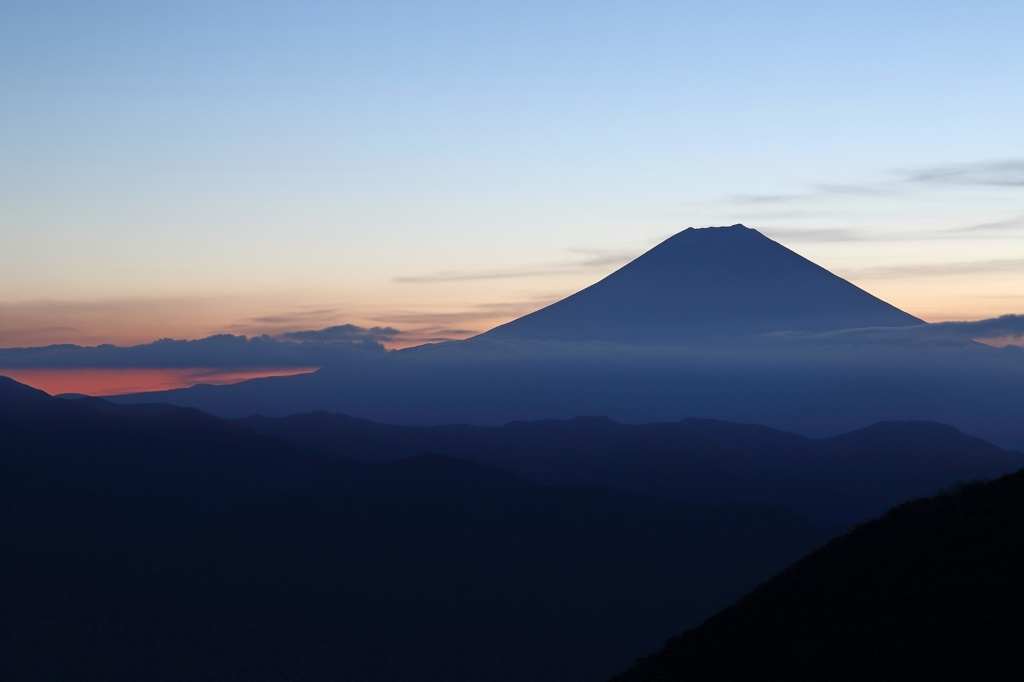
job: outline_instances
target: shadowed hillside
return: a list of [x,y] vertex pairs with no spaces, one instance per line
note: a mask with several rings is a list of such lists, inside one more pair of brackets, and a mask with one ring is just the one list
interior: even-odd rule
[[58,399],[8,380],[0,380],[0,532],[5,555],[0,584],[0,676],[5,680],[359,680],[363,682],[592,682],[606,677],[681,628],[696,624],[829,537],[787,509],[757,505],[697,506],[593,487],[542,487],[507,472],[441,455],[426,455],[379,465],[319,460],[302,447],[190,410],[142,410],[153,414],[107,415],[86,404]]
[[1015,473],[992,482],[953,487],[948,493],[907,503],[821,548],[697,628],[670,640],[663,649],[615,678],[614,682],[805,680],[930,679],[1017,680],[1024,674],[1024,653],[1019,636],[1024,629],[1024,473]]
[[390,425],[321,412],[282,418],[249,417],[236,422],[255,431],[294,441],[326,457],[378,462],[429,452],[442,452],[513,471],[538,483],[563,485],[594,484],[695,503],[766,503],[788,506],[821,525],[850,524],[874,516],[907,499],[934,493],[955,481],[998,476],[1024,466],[1024,453],[1004,450],[945,425],[926,422],[886,422],[828,439],[814,440],[770,428],[711,420],[686,419],[678,422],[629,425],[595,417],[510,423],[502,427],[449,426],[417,427]]

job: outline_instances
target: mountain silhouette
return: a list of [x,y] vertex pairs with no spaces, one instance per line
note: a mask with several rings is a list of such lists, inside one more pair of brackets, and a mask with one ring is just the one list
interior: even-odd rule
[[597,682],[681,629],[695,625],[831,536],[787,509],[762,505],[695,506],[593,486],[545,487],[493,467],[432,453],[376,465],[324,460],[298,445],[193,410],[158,407],[132,414],[111,414],[95,409],[104,402],[61,400],[11,381],[0,381],[0,545],[5,549],[0,584],[0,678],[6,680],[189,680],[419,682]]
[[42,402],[50,400],[51,396],[43,391],[21,383],[14,380],[6,376],[0,375],[0,407],[7,409],[28,404],[32,402]]
[[671,237],[602,280],[562,300],[481,334],[476,338],[557,341],[596,341],[648,344],[684,344],[695,342],[731,340],[758,334],[789,331],[822,332],[857,328],[920,325],[923,321],[879,299],[750,228],[739,224],[728,227],[690,228]]
[[235,422],[257,432],[293,441],[325,457],[378,463],[428,452],[441,452],[504,469],[545,485],[597,485],[693,503],[756,503],[784,505],[822,526],[847,526],[880,514],[895,504],[937,491],[960,479],[993,478],[1024,466],[1024,453],[1005,450],[943,424],[928,422],[883,422],[839,436],[816,440],[761,426],[691,418],[675,422],[626,424],[595,417],[510,423],[501,427],[453,425],[419,427],[377,423],[342,415],[319,412],[278,418],[248,417]]
[[760,424],[821,438],[880,421],[928,421],[945,423],[1004,447],[1024,449],[1022,370],[1016,354],[952,335],[903,312],[743,225],[684,230],[599,282],[559,302],[469,339],[370,354],[293,377],[270,377],[224,386],[200,385],[184,389],[112,397],[119,403],[174,403],[229,418],[260,414],[277,417],[321,410],[391,423],[429,425],[458,423],[498,425],[520,420],[566,419],[582,415],[603,415],[627,423],[670,421],[688,416]]
[[960,484],[937,496],[906,503],[817,550],[697,628],[668,641],[665,646],[611,682],[810,680],[1017,680],[1024,674],[1024,650],[1018,638],[1024,627],[1024,542],[1024,473],[1018,472],[988,483]]

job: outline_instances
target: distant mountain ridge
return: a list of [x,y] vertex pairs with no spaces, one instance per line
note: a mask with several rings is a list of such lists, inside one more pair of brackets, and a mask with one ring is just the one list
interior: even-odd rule
[[[336,415],[298,415],[295,419],[226,421],[171,405],[121,406],[98,399],[60,400],[12,381],[0,381],[0,534],[8,556],[0,578],[0,667],[6,679],[158,679],[335,680],[340,670],[367,682],[595,682],[716,611],[830,536],[779,505],[695,505],[594,486],[545,486],[488,464],[520,461],[531,474],[610,476],[617,485],[662,479],[737,487],[743,495],[779,485],[778,469],[804,475],[789,480],[841,505],[878,505],[909,490],[902,483],[948,488],[988,521],[948,514],[896,526],[881,545],[828,545],[855,548],[795,574],[802,582],[810,574],[812,601],[783,592],[754,620],[762,641],[740,622],[735,640],[727,617],[724,638],[697,649],[722,653],[728,672],[692,679],[770,679],[775,668],[770,651],[813,641],[820,656],[783,658],[806,663],[787,679],[842,679],[843,670],[827,675],[837,642],[865,643],[870,655],[857,655],[852,679],[879,679],[878,666],[910,649],[890,646],[914,634],[903,625],[953,595],[966,627],[940,617],[924,622],[954,653],[965,635],[977,651],[1004,652],[1018,642],[995,641],[1000,629],[970,630],[969,614],[1020,613],[1018,595],[1000,607],[997,592],[973,591],[963,574],[981,586],[987,579],[976,548],[992,553],[1002,591],[1019,579],[1020,473],[997,505],[953,477],[1018,464],[1021,453],[1006,452],[939,423],[885,422],[818,442],[765,427],[708,420],[629,426],[602,417],[510,424],[505,427],[393,427]],[[777,640],[777,626],[762,627],[764,615],[792,614],[789,622],[814,631]],[[889,578],[917,590],[909,601],[885,596]],[[377,465],[324,460],[313,453],[388,461]],[[476,463],[436,453],[435,446],[471,453]],[[882,589],[850,599],[846,584]],[[879,641],[878,613],[894,612]],[[858,530],[893,527],[889,515]],[[830,639],[829,622],[852,635]],[[270,426],[289,432],[275,436],[252,432]],[[675,672],[637,680],[675,680]],[[915,575],[897,570],[921,560]],[[789,585],[791,570],[771,584]]]
[[[250,416],[233,422],[261,434],[293,442],[324,457],[378,464],[436,451],[506,470],[545,485],[603,485],[626,491],[700,504],[751,503],[785,505],[823,526],[848,525],[872,517],[907,499],[928,495],[956,481],[993,478],[1024,467],[1024,452],[1003,449],[942,423],[922,421],[886,421],[827,438],[812,439],[770,427],[719,420],[688,418],[673,422],[624,424],[602,417],[512,422],[499,428],[458,424],[434,426],[403,426],[319,411],[277,418]],[[91,406],[117,414],[152,413],[173,409],[172,405],[121,405],[98,399],[86,399]]]
[[1013,355],[954,334],[949,336],[842,279],[750,228],[735,225],[682,231],[595,284],[556,303],[467,340],[425,345],[363,357],[298,376],[261,378],[226,386],[208,386],[112,397],[120,403],[171,403],[192,406],[229,419],[257,414],[279,417],[322,410],[396,424],[430,425],[460,423],[490,425],[601,414],[626,423],[665,422],[688,416],[761,424],[816,437],[847,431],[878,421],[929,421],[949,424],[1002,446],[1023,449],[1024,365]]
[[459,425],[420,427],[383,424],[336,414],[320,412],[280,418],[250,417],[235,421],[257,432],[293,441],[326,457],[369,462],[384,462],[425,452],[441,452],[501,468],[546,485],[593,484],[694,503],[755,503],[785,505],[820,525],[833,526],[859,522],[905,500],[936,492],[956,481],[996,477],[1024,466],[1024,453],[1005,450],[943,424],[928,422],[881,422],[856,431],[817,440],[762,426],[701,419],[631,425],[597,417],[510,423],[500,428]]
[[93,399],[82,402],[55,398],[12,381],[0,380],[0,543],[5,551],[0,583],[0,678],[25,682],[58,680],[157,681],[206,680],[410,682],[598,682],[682,627],[695,625],[831,535],[783,508],[755,505],[695,506],[593,486],[548,487],[488,466],[431,453],[378,465],[323,460],[302,446],[188,409],[159,406],[136,410]]
[[925,322],[877,298],[752,229],[738,224],[727,227],[689,228],[673,236],[600,281],[556,303],[485,332],[476,338],[519,340],[605,342],[670,345],[729,341],[758,334],[793,331],[813,333],[857,328],[919,325]]

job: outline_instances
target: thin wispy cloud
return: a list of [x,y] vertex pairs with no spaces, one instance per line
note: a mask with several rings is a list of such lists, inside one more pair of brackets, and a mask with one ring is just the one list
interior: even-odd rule
[[335,309],[328,308],[305,311],[294,311],[286,313],[248,318],[246,321],[252,323],[274,324],[272,325],[303,323],[311,318],[318,319],[327,316],[336,316],[339,312]]
[[526,267],[521,269],[510,269],[471,271],[444,271],[420,275],[403,276],[395,277],[393,281],[400,283],[431,283],[480,280],[522,278],[567,274],[575,270],[567,268]]
[[[403,326],[412,325],[431,326],[439,329],[468,326],[460,323],[499,318],[511,318],[520,316],[552,303],[563,296],[553,295],[526,299],[521,301],[473,305],[462,310],[438,312],[420,311],[398,311],[377,316],[382,322],[398,324]],[[407,329],[406,333],[412,332]]]
[[871,198],[898,198],[906,193],[910,185],[955,185],[1012,188],[1024,187],[1024,159],[1006,159],[957,164],[947,164],[928,167],[894,170],[885,178],[860,182],[836,183],[818,183],[809,185],[805,191],[788,193],[762,194],[734,194],[724,198],[727,203],[742,206],[759,206],[788,205],[817,202],[849,196]]
[[521,300],[471,305],[460,310],[432,311],[398,311],[377,315],[375,319],[381,323],[397,325],[402,329],[401,336],[386,342],[389,347],[406,347],[422,343],[432,343],[464,339],[483,332],[505,322],[537,310],[564,297],[565,292],[525,298]]
[[728,196],[726,200],[731,203],[740,204],[775,204],[786,203],[805,199],[810,195],[806,194],[736,194]]
[[966,344],[979,339],[991,339],[1012,340],[1024,337],[1024,315],[1010,314],[997,317],[974,321],[951,321],[900,327],[879,327],[852,329],[810,334],[790,332],[765,335],[783,340],[834,343],[862,342],[927,344],[938,343]]
[[769,237],[786,242],[840,242],[873,240],[878,238],[861,230],[846,228],[803,229],[797,228],[765,228],[761,230]]
[[636,258],[638,254],[634,252],[606,250],[602,249],[571,249],[570,252],[584,256],[585,259],[576,264],[578,267],[587,268],[603,268],[609,266],[623,265]]
[[976,261],[908,264],[892,265],[842,271],[844,277],[863,279],[877,279],[923,277],[970,275],[982,273],[1019,273],[1024,270],[1024,258],[1003,259]]
[[309,330],[286,332],[279,335],[282,340],[303,342],[307,341],[322,342],[362,342],[367,341],[376,342],[389,341],[402,334],[400,330],[390,327],[383,327],[375,326],[371,328],[366,328],[350,324],[342,324],[319,330]]
[[112,299],[44,299],[10,302],[0,301],[0,347],[26,346],[68,342],[87,345],[109,342],[142,343],[162,335],[186,336],[192,339],[219,331],[220,311],[227,302],[197,296],[193,297],[147,297]]
[[0,329],[0,346],[8,346],[22,343],[27,339],[45,338],[60,335],[64,335],[78,331],[75,327],[67,326],[45,326],[41,327],[31,327],[8,329]]
[[819,195],[844,195],[867,196],[881,196],[890,195],[896,193],[897,189],[891,185],[885,183],[875,182],[873,183],[824,183],[812,185],[813,191]]
[[875,181],[859,183],[819,183],[810,185],[806,191],[791,193],[769,194],[735,194],[727,197],[727,201],[734,204],[747,205],[774,205],[813,201],[838,196],[859,196],[882,197],[899,194],[899,187],[890,181]]
[[954,164],[930,167],[906,172],[906,180],[911,182],[974,185],[984,185],[1002,187],[1024,187],[1024,159],[1005,159],[1007,160],[987,161],[964,164]]
[[976,236],[983,233],[993,233],[1001,236],[1007,233],[1017,231],[1024,232],[1024,216],[1017,217],[1000,221],[988,222],[951,229],[946,232],[956,234],[968,234],[972,236]]
[[640,254],[598,249],[570,249],[569,253],[581,255],[582,259],[544,265],[515,268],[471,271],[461,271],[451,270],[419,275],[401,276],[394,278],[395,283],[430,283],[481,280],[542,277],[573,274],[590,269],[601,269],[626,263]]

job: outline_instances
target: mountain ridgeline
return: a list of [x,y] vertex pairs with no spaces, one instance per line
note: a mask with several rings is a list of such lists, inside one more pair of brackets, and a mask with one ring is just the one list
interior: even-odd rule
[[735,226],[684,230],[591,286],[542,309],[468,339],[349,357],[307,375],[258,379],[227,386],[204,386],[111,398],[122,403],[177,403],[231,419],[256,414],[277,417],[323,410],[390,423],[418,425],[457,423],[495,426],[511,422],[599,415],[628,423],[671,422],[683,416],[760,424],[819,438],[881,421],[938,421],[1005,447],[1024,449],[1024,362],[1019,348],[995,349],[921,321],[842,279],[750,228]]
[[[63,679],[421,682],[600,682],[677,636],[616,679],[620,682],[773,679],[1019,679],[1024,663],[1016,637],[1023,625],[1022,473],[978,484],[1024,466],[1024,431],[1024,369],[1021,348],[994,349],[962,336],[943,334],[742,225],[683,231],[598,283],[553,305],[468,340],[354,355],[311,374],[111,398],[56,398],[0,376],[0,538],[6,553],[0,580],[0,679],[23,681]],[[885,509],[946,488],[944,495]],[[821,545],[856,523],[853,533]]]
[[[1021,453],[1008,452],[939,424],[884,423],[818,442],[765,427],[706,420],[629,426],[598,418],[511,424],[501,427],[397,427],[326,413],[229,421],[170,405],[122,405],[95,398],[65,401],[0,377],[0,497],[7,562],[0,578],[0,669],[6,679],[330,680],[340,673],[368,682],[543,682],[604,680],[676,633],[693,628],[836,533],[808,523],[781,504],[792,503],[821,524],[861,519],[895,497],[1021,466]],[[895,541],[861,550],[866,563],[877,550],[883,563]]]
[[933,493],[955,481],[992,478],[1024,466],[1024,453],[1004,450],[942,424],[927,422],[886,422],[818,441],[767,427],[688,418],[677,422],[628,425],[601,417],[511,423],[501,427],[448,426],[420,427],[390,425],[321,412],[276,419],[256,416],[235,421],[253,431],[297,442],[323,456],[367,462],[384,462],[425,452],[441,452],[514,472],[544,485],[603,485],[627,491],[701,504],[756,503],[788,506],[820,526],[845,526],[870,518],[905,500]]
[[0,538],[6,555],[0,579],[0,677],[6,680],[360,680],[364,682],[595,682],[621,669],[678,630],[694,626],[830,536],[785,508],[761,505],[693,505],[593,486],[542,486],[511,473],[439,454],[424,454],[377,465],[325,460],[308,448],[191,410],[159,406],[117,415],[95,409],[100,401],[64,401],[0,377]]

